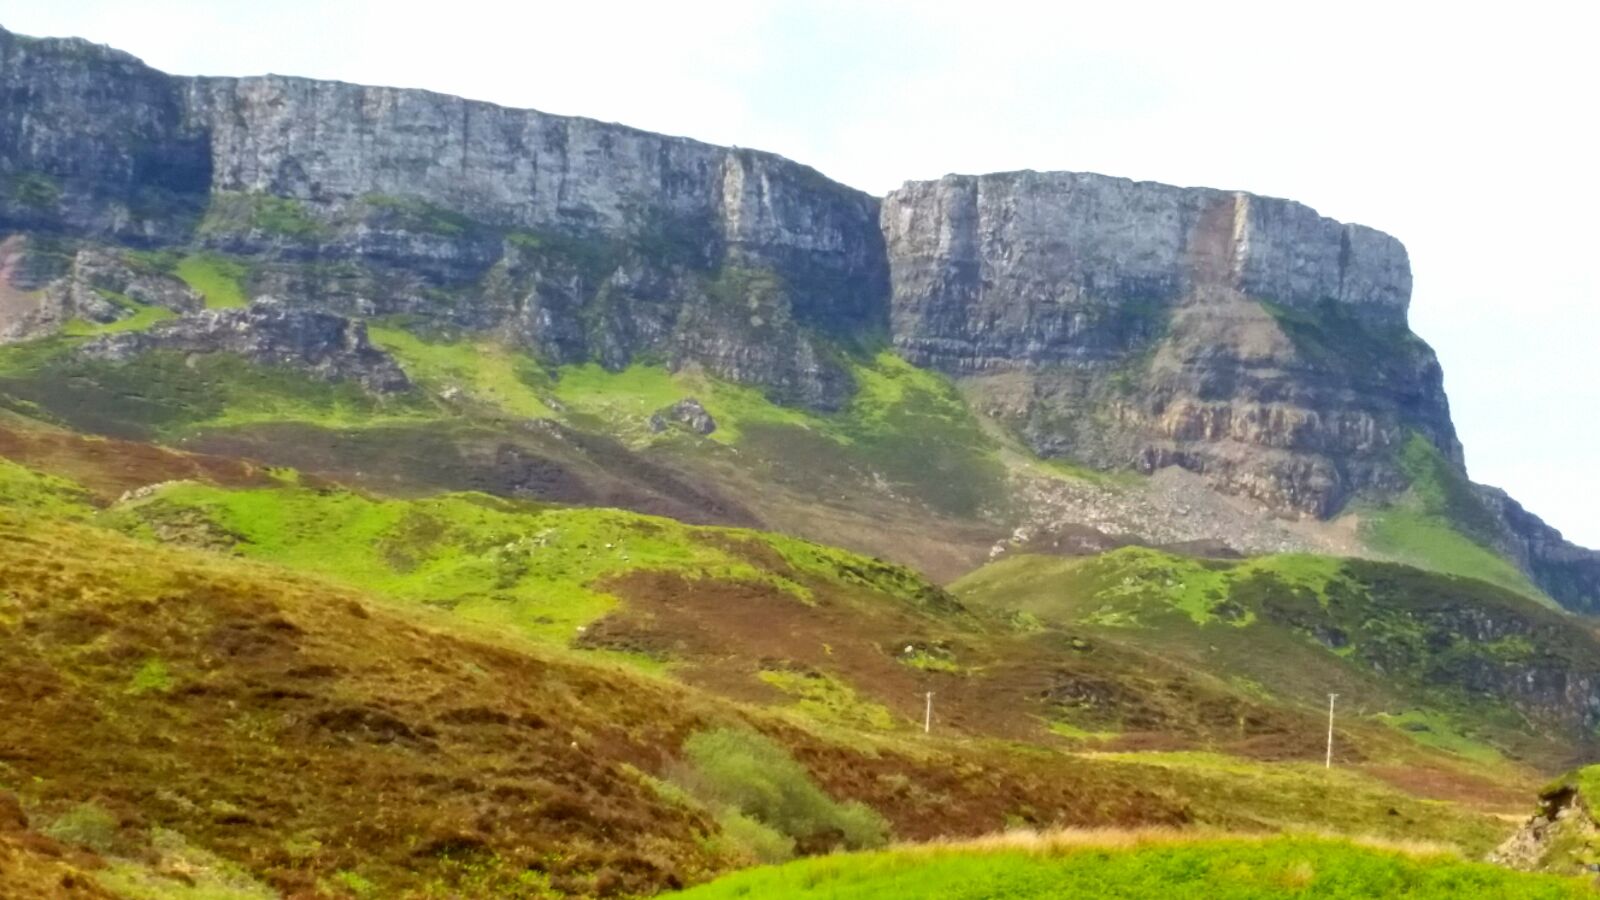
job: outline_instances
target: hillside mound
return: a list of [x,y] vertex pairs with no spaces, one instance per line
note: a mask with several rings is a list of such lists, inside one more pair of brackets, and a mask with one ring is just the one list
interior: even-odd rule
[[1589,766],[1571,771],[1547,785],[1539,794],[1537,811],[1520,829],[1488,856],[1490,861],[1524,870],[1567,873],[1600,871],[1600,820],[1596,819],[1595,804],[1600,802],[1600,766]]

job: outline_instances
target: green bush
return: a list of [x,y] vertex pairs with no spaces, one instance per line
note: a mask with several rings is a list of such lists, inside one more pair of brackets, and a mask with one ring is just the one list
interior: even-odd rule
[[[882,846],[887,841],[888,825],[873,809],[857,802],[839,803],[822,791],[805,770],[780,745],[758,734],[730,729],[718,729],[693,735],[683,747],[687,765],[678,775],[678,781],[701,802],[723,812],[718,819],[728,819],[728,810],[804,847],[841,846],[856,849]],[[776,852],[776,845],[770,838],[756,834],[747,825],[735,822],[731,839],[748,838],[756,852]]]
[[724,839],[740,855],[755,863],[764,864],[774,864],[787,861],[794,857],[796,844],[795,840],[731,808],[727,808],[715,817]]
[[44,830],[45,834],[65,843],[80,845],[97,851],[104,852],[111,850],[116,842],[119,821],[114,815],[99,805],[91,802],[86,802],[78,805],[56,819]]

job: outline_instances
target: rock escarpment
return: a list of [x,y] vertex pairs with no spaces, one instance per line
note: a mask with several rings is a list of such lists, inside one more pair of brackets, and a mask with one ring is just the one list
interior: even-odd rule
[[160,308],[176,315],[196,311],[204,305],[200,295],[176,279],[132,265],[122,254],[93,246],[70,248],[59,242],[14,234],[0,238],[0,343],[30,339],[54,333],[75,320],[103,326],[131,317],[141,306]]
[[39,40],[0,34],[0,226],[152,244],[187,242],[259,259],[255,291],[350,313],[420,315],[475,329],[493,328],[558,363],[591,358],[621,368],[641,354],[700,364],[725,377],[766,387],[782,399],[828,409],[842,403],[852,386],[822,340],[882,329],[885,266],[875,200],[777,156],[424,92],[278,77],[232,79],[168,77],[117,51],[74,40]]
[[[1404,247],[1384,233],[1331,221],[1292,201],[1079,174],[1019,172],[911,183],[881,201],[774,155],[418,91],[286,78],[170,77],[123,53],[77,40],[31,39],[0,31],[0,343],[52,334],[77,319],[92,326],[178,314],[182,321],[99,341],[84,351],[114,356],[151,349],[224,349],[394,390],[405,376],[359,337],[360,319],[389,315],[422,327],[493,334],[552,365],[593,360],[613,370],[641,361],[698,368],[816,410],[840,410],[855,390],[843,354],[888,339],[908,360],[955,376],[979,410],[1005,422],[1037,452],[1106,468],[1183,469],[1279,513],[1328,517],[1357,499],[1385,500],[1408,486],[1398,450],[1418,435],[1458,472],[1463,466],[1436,359],[1405,322],[1412,281]],[[1484,494],[1499,524],[1485,536],[1564,602],[1585,608],[1600,603],[1600,556],[1573,546],[1511,501]],[[171,276],[128,264],[127,248],[226,255],[243,272],[245,297],[280,297],[277,306],[199,314],[200,299]]]
[[1360,489],[1403,486],[1391,457],[1413,430],[1461,463],[1436,360],[1405,324],[1411,281],[1404,248],[1392,238],[1366,228],[1334,222],[1297,203],[1206,189],[1188,189],[1085,174],[1020,172],[909,184],[885,200],[883,220],[892,272],[892,331],[897,347],[914,362],[969,377],[983,404],[1016,424],[1038,452],[1148,471],[1174,464],[1206,474],[1223,489],[1252,496],[1275,507],[1327,516]]
[[306,370],[331,380],[342,379],[356,382],[375,393],[392,393],[407,390],[411,382],[392,358],[369,343],[364,324],[326,312],[289,308],[273,298],[260,298],[245,309],[204,310],[195,315],[156,325],[146,331],[107,335],[85,344],[78,352],[88,358],[120,362],[153,350],[186,353],[230,353],[261,365],[280,365]]

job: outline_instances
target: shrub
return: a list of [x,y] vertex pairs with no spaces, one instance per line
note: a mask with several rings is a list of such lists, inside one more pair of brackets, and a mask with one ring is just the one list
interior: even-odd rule
[[759,864],[777,864],[793,858],[796,844],[795,840],[731,808],[726,808],[716,818],[724,840],[731,845],[737,855],[747,857],[751,862]]
[[151,658],[146,660],[130,679],[126,692],[131,695],[139,695],[149,693],[169,693],[174,683],[166,664],[159,659]]
[[59,817],[44,830],[45,834],[62,842],[79,845],[101,852],[110,851],[115,844],[118,826],[118,819],[104,808],[93,802],[87,802],[78,805]]
[[811,849],[840,845],[855,849],[877,847],[887,842],[888,825],[878,813],[861,803],[838,803],[819,788],[804,769],[781,746],[760,734],[730,729],[719,729],[695,734],[685,743],[684,752],[688,765],[677,777],[688,791],[710,807],[724,811],[718,817],[733,840],[744,842],[757,852],[777,852],[776,842],[726,815],[729,811],[790,841]]

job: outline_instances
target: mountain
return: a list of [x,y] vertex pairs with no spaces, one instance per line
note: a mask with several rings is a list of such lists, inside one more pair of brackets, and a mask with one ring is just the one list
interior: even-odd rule
[[[1490,850],[1536,785],[1600,750],[1600,638],[1583,613],[1600,607],[1600,555],[1572,545],[1505,494],[1469,481],[1433,354],[1406,324],[1412,276],[1398,241],[1283,200],[1083,174],[1018,172],[914,182],[876,199],[778,156],[428,93],[286,78],[173,78],[109,47],[0,33],[0,685],[0,786],[0,894],[28,896],[642,896],[792,856],[1032,827],[1319,829]],[[1328,770],[1328,693],[1340,694]]]
[[[1333,222],[1292,201],[1078,174],[1021,172],[909,184],[879,201],[781,157],[428,93],[287,78],[176,78],[84,41],[35,39],[0,33],[0,80],[8,100],[0,116],[0,226],[11,234],[0,251],[0,334],[13,342],[66,332],[104,332],[74,356],[83,361],[224,350],[357,385],[381,400],[413,387],[361,334],[375,320],[421,337],[485,335],[552,368],[595,363],[610,373],[634,366],[704,374],[801,413],[840,414],[862,390],[861,363],[882,347],[950,379],[969,419],[994,425],[1031,455],[1106,471],[1195,472],[1207,487],[1289,521],[1359,518],[1361,538],[1241,534],[1229,523],[1187,523],[1171,508],[1121,530],[1145,541],[1202,540],[1253,553],[1283,547],[1368,553],[1451,569],[1461,556],[1506,558],[1542,591],[1577,610],[1600,602],[1600,558],[1571,544],[1502,494],[1467,483],[1436,359],[1405,324],[1411,277],[1403,246],[1382,232]],[[1054,523],[1014,501],[1029,491],[995,483],[984,504],[959,501],[946,510],[993,532]],[[1451,482],[1447,504],[1418,494],[1419,465]],[[279,302],[263,311],[198,312],[268,297]],[[866,460],[860,467],[894,482],[917,479]],[[1454,558],[1418,548],[1438,538],[1461,546]],[[101,418],[88,427],[126,433],[129,424]]]

